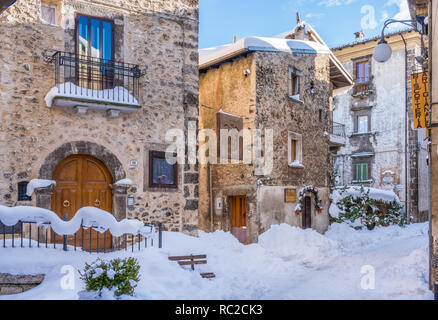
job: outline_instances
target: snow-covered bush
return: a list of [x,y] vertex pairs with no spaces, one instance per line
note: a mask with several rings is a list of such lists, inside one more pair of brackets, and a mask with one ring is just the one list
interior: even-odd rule
[[[362,186],[359,188],[355,188],[352,193],[351,187],[345,187],[337,190],[338,194],[337,199],[332,199],[337,207],[338,217],[332,217],[332,222],[345,222],[356,227],[358,224],[366,226],[370,230],[374,229],[375,226],[387,226],[396,224],[402,226],[407,222],[404,216],[403,217],[404,210],[397,197],[391,198],[386,198],[382,196],[370,196],[371,188],[365,188]],[[372,191],[376,193],[377,189]]]
[[132,295],[139,279],[139,271],[140,267],[137,260],[133,258],[127,258],[123,259],[114,259],[107,262],[100,259],[98,259],[90,265],[91,264],[86,263],[83,274],[81,272],[81,279],[85,281],[87,291],[97,291],[100,297],[103,288],[106,288],[110,290],[114,290],[114,294],[117,296],[126,295]]

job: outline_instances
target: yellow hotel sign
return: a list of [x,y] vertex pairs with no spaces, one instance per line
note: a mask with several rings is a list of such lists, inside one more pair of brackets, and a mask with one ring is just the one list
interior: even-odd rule
[[414,127],[416,129],[427,128],[429,116],[429,92],[428,75],[427,71],[422,73],[411,74],[412,98],[413,111]]

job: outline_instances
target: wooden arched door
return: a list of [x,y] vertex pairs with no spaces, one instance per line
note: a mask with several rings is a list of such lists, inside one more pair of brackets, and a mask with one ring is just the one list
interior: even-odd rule
[[[52,210],[63,220],[65,215],[68,222],[80,208],[88,206],[93,206],[112,213],[112,193],[110,187],[112,180],[110,173],[104,164],[99,160],[93,157],[86,155],[73,155],[65,159],[59,163],[54,172],[52,179],[56,181],[56,185],[53,191],[51,203]],[[89,230],[80,230],[76,235],[76,246],[83,246],[83,250],[91,250],[107,248],[111,248],[111,236],[109,232],[102,234],[96,231],[88,229]],[[74,245],[75,236],[68,236],[68,244]],[[57,242],[62,242],[62,239],[57,239]]]

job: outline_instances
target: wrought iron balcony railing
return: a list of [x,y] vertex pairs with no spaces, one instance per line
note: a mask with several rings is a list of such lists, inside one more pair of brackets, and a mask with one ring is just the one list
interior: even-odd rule
[[371,90],[372,90],[370,78],[368,77],[362,78],[364,77],[355,79],[354,83],[353,92],[354,95],[368,92]]
[[332,121],[330,127],[330,132],[328,132],[332,135],[344,138],[346,138],[345,129],[345,125],[343,124],[337,123]]
[[59,94],[64,99],[68,98],[104,104],[111,104],[123,106],[139,106],[138,100],[139,88],[139,78],[143,75],[138,65],[86,56],[77,54],[58,51],[53,55],[52,60],[55,64],[55,81],[57,90],[54,94]]

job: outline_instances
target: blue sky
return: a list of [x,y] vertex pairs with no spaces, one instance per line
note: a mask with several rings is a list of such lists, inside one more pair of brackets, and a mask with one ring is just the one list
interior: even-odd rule
[[[234,35],[241,37],[250,36],[272,36],[293,28],[296,23],[296,11],[300,13],[301,19],[311,24],[329,46],[333,47],[354,41],[354,32],[363,30],[366,38],[378,35],[385,19],[391,18],[402,19],[410,19],[406,0],[199,0],[200,14],[200,29],[199,48],[205,48],[230,43]],[[394,25],[392,29],[401,29],[403,25]]]

